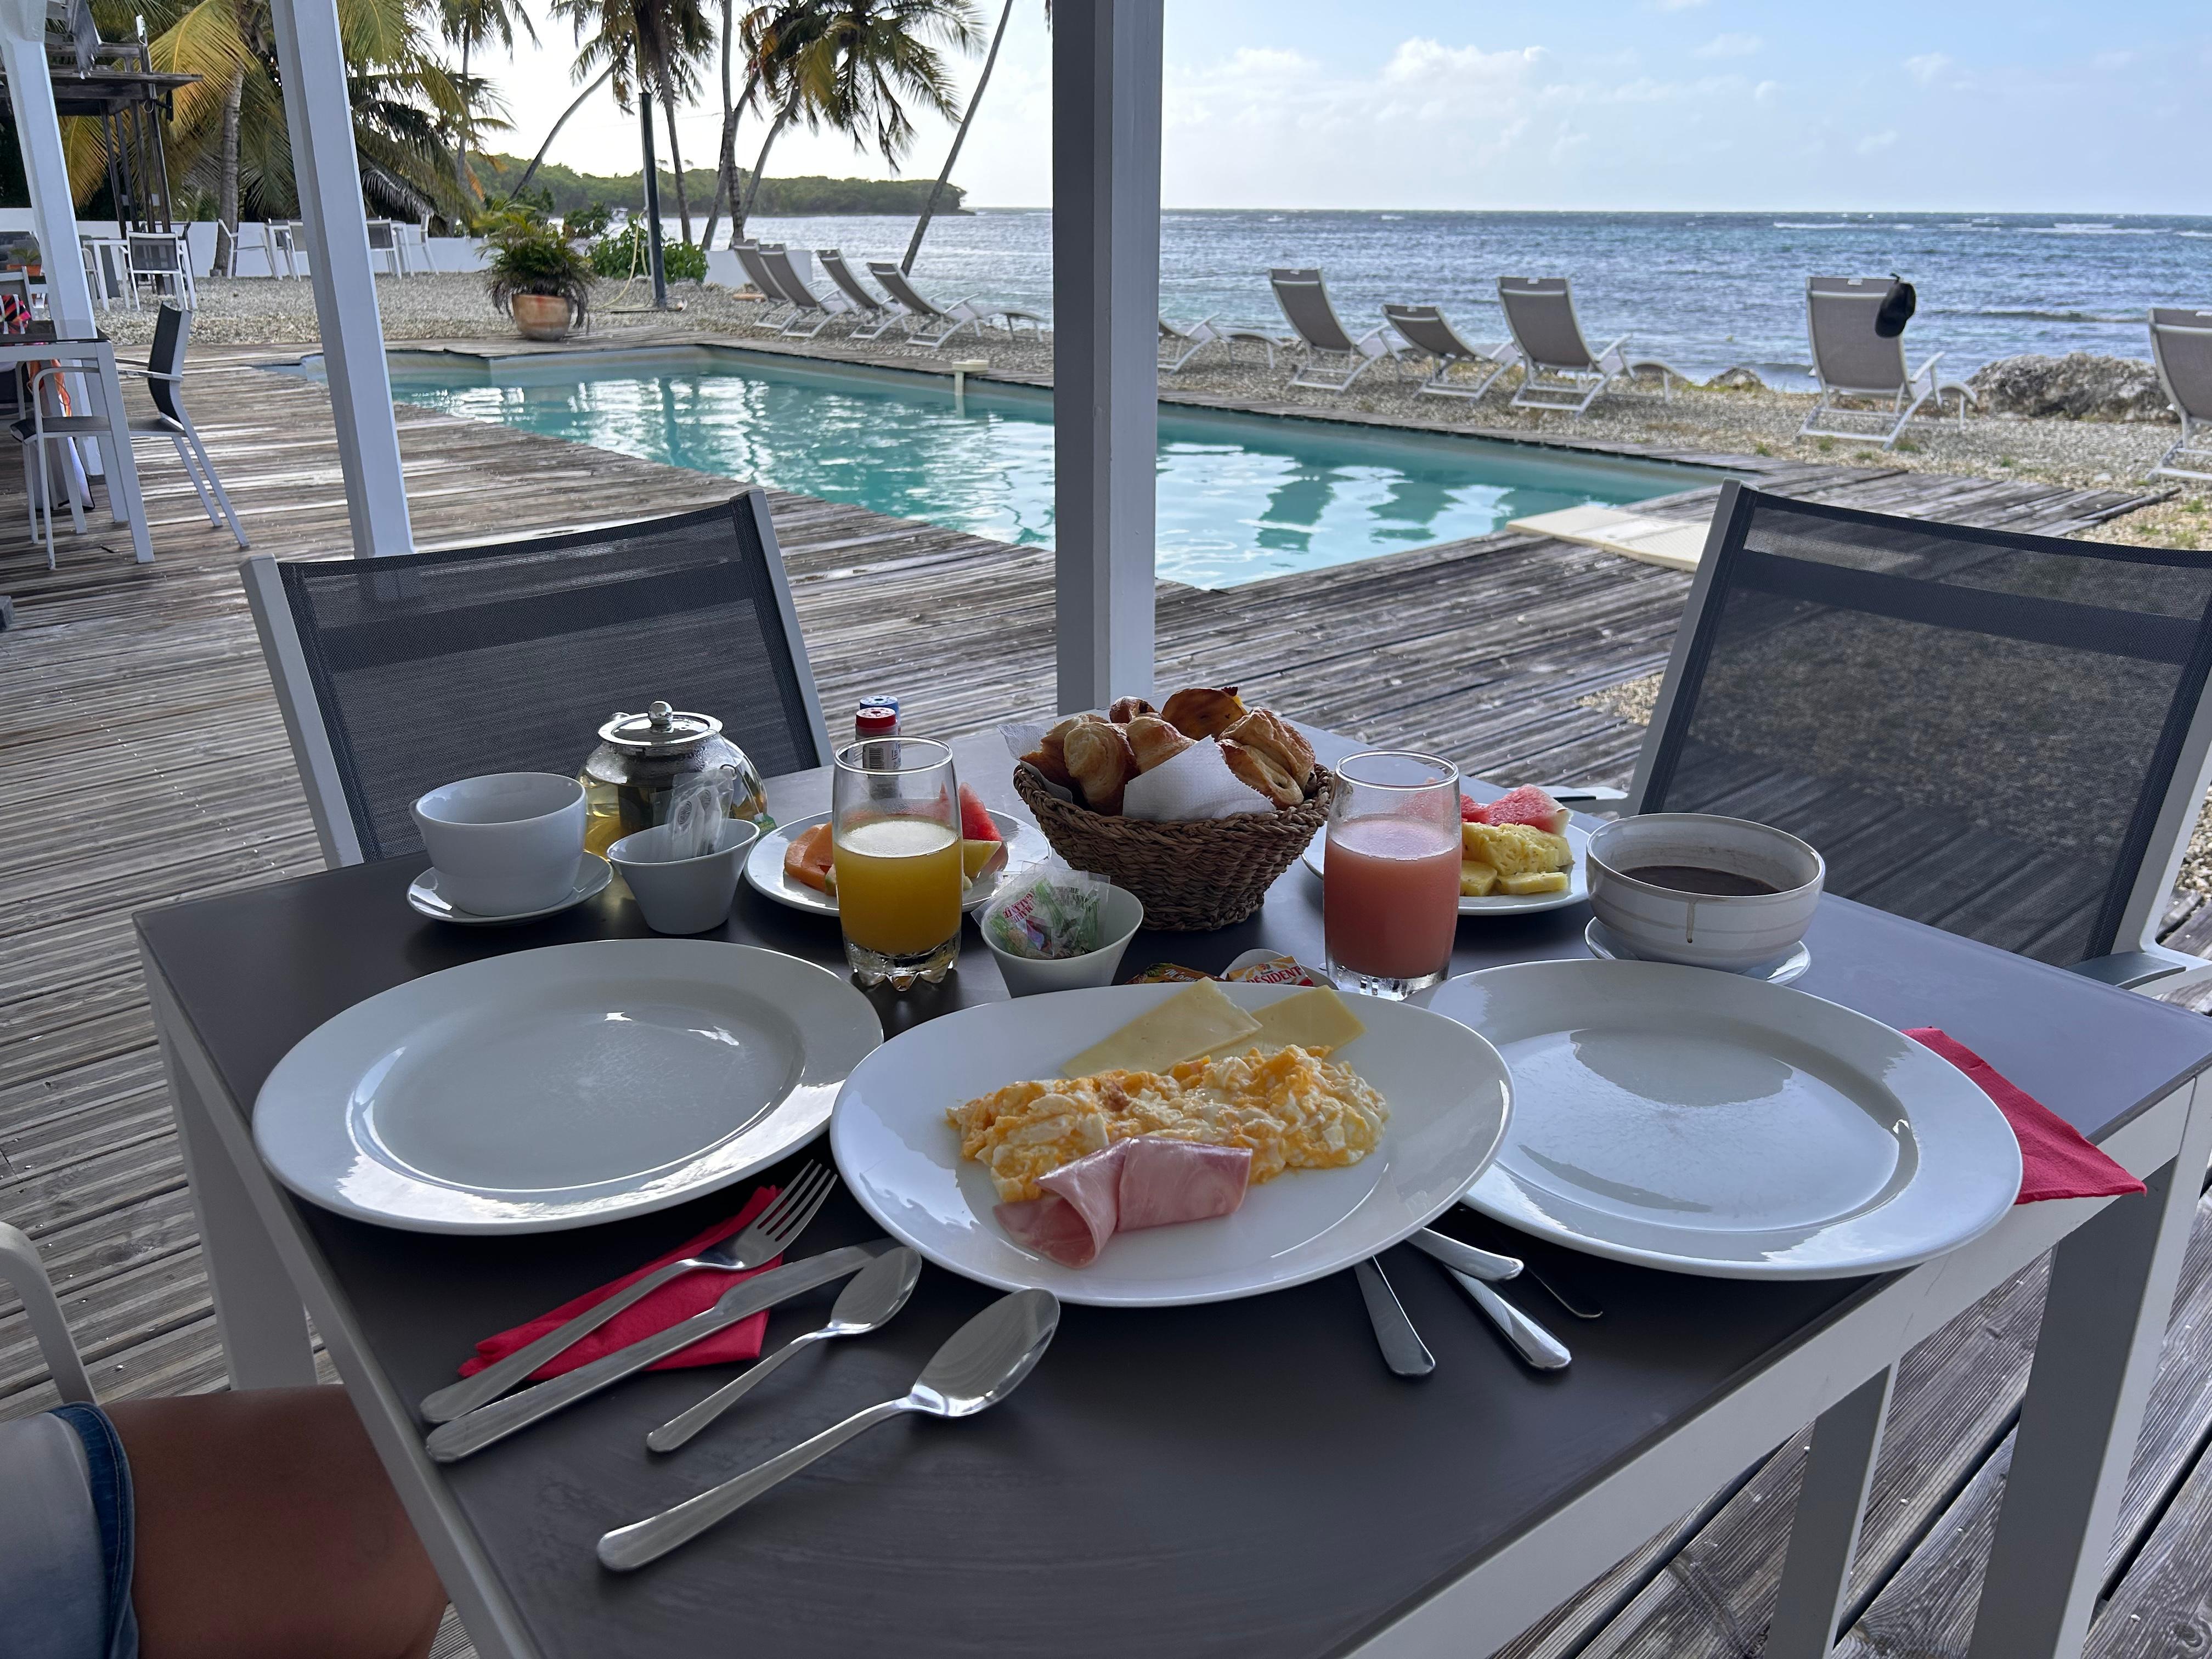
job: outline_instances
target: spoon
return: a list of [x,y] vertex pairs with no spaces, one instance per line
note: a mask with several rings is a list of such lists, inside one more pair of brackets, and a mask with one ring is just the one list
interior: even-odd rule
[[1031,1288],[1003,1297],[969,1320],[937,1351],[905,1396],[867,1408],[752,1469],[650,1518],[605,1533],[596,1547],[601,1563],[613,1571],[632,1571],[688,1541],[758,1496],[869,1428],[908,1412],[954,1419],[975,1414],[1000,1401],[1023,1381],[1044,1353],[1056,1330],[1060,1305],[1050,1292]]
[[647,1436],[647,1444],[654,1451],[666,1453],[682,1446],[805,1346],[816,1341],[870,1333],[887,1322],[904,1307],[917,1283],[922,1261],[914,1249],[902,1248],[886,1252],[856,1275],[837,1298],[826,1325],[800,1335]]

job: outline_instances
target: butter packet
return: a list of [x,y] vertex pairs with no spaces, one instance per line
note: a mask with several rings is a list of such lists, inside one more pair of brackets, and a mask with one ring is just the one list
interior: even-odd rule
[[1141,984],[1194,981],[1213,977],[1200,970],[1178,964],[1163,963],[1153,964],[1131,978],[1127,983]]
[[1326,978],[1290,957],[1255,949],[1236,958],[1222,975],[1230,981],[1311,987],[1328,985]]
[[1059,960],[1087,955],[1100,948],[1100,908],[1109,882],[1094,872],[1075,871],[1054,858],[1009,877],[984,911],[980,924],[991,941],[1011,956],[1036,960]]

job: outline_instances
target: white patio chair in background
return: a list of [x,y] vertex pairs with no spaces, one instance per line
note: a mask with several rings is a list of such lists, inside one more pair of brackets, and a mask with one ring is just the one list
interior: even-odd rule
[[808,338],[816,337],[837,316],[857,314],[857,307],[842,292],[833,287],[827,295],[817,295],[798,273],[786,248],[761,248],[757,254],[795,310],[779,331],[781,336]]
[[894,302],[874,295],[852,272],[839,249],[817,249],[815,258],[836,287],[857,308],[857,323],[850,337],[853,340],[873,340],[899,325],[906,313]]
[[2170,401],[2183,423],[2180,437],[2161,458],[2150,476],[2212,481],[2212,309],[2154,307],[2149,316],[2153,357]]
[[869,272],[906,314],[907,339],[911,343],[936,351],[968,328],[981,329],[994,321],[1005,328],[1010,340],[1016,337],[1015,323],[1026,321],[1041,337],[1042,319],[1036,314],[1009,307],[977,306],[971,296],[950,307],[940,307],[920,295],[895,261],[870,261]]
[[171,441],[212,526],[228,528],[240,550],[250,546],[204,444],[182,402],[183,367],[192,313],[167,304],[161,309],[148,363],[144,367],[118,362],[118,370],[144,377],[155,413],[131,420],[129,429],[134,436],[161,437]]
[[121,238],[80,237],[80,243],[83,254],[88,282],[103,312],[119,304],[131,310],[140,309],[137,278],[132,270],[129,243]]
[[1808,339],[1820,396],[1801,427],[1801,435],[1875,441],[1887,451],[1900,439],[1911,416],[1932,399],[1940,411],[1944,392],[1956,394],[1960,423],[1972,394],[1957,383],[1939,381],[1934,371],[1943,353],[1930,356],[1917,370],[1907,370],[1902,333],[1885,337],[1875,331],[1876,314],[1892,287],[1892,277],[1811,277],[1807,281]]
[[1219,326],[1211,316],[1187,326],[1178,326],[1163,317],[1159,320],[1159,368],[1169,373],[1178,373],[1207,346],[1219,343],[1232,363],[1235,360],[1235,343],[1244,341],[1261,347],[1268,368],[1273,370],[1276,346],[1288,343],[1260,330]]
[[170,233],[133,233],[127,238],[130,264],[136,285],[151,289],[158,300],[171,300],[188,308],[197,304],[190,252],[183,236]]
[[[76,532],[82,535],[87,528],[83,508],[90,505],[90,489],[76,444],[87,441],[112,452],[116,439],[106,416],[65,411],[63,378],[84,373],[83,362],[65,361],[41,368],[31,377],[23,400],[27,410],[8,428],[21,447],[27,502],[32,539],[45,541],[47,569],[56,568],[57,556],[53,525],[55,492],[58,483],[67,501]],[[118,459],[106,453],[101,474],[112,482],[118,474]],[[50,458],[49,445],[57,447],[58,454]]]
[[[1516,361],[1516,349],[1510,343],[1480,347],[1469,344],[1455,331],[1437,306],[1415,306],[1384,303],[1382,309],[1387,322],[1411,349],[1435,359],[1436,368],[1416,389],[1416,395],[1434,395],[1479,400],[1499,376]],[[1479,377],[1473,386],[1449,380],[1455,368],[1462,364],[1471,367]]]
[[[763,309],[750,319],[752,326],[770,330],[780,329],[783,322],[798,313],[797,302],[787,295],[766,261],[767,246],[753,242],[739,242],[733,249],[749,280],[763,298]],[[775,251],[781,251],[781,245],[775,245]]]
[[373,272],[380,267],[396,277],[404,277],[410,274],[406,255],[396,222],[388,219],[371,219],[367,222],[368,240]]
[[1270,270],[1270,282],[1276,299],[1304,356],[1288,386],[1334,392],[1346,392],[1374,362],[1396,358],[1399,341],[1386,325],[1354,339],[1335,313],[1319,269],[1276,268]]
[[1580,416],[1619,379],[1658,371],[1662,398],[1671,398],[1671,381],[1686,378],[1656,361],[1631,363],[1624,350],[1630,337],[1623,335],[1599,351],[1591,350],[1578,322],[1569,278],[1498,278],[1498,292],[1523,370],[1523,381],[1510,402],[1510,407],[1559,410]]
[[15,1226],[0,1222],[0,1282],[12,1290],[19,1299],[36,1347],[62,1403],[98,1404],[87,1370],[72,1339],[52,1284],[29,1237]]

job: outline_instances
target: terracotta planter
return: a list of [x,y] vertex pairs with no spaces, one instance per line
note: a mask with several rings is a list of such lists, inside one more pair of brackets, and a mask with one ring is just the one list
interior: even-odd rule
[[520,294],[511,299],[511,313],[520,334],[528,340],[556,341],[566,338],[572,328],[572,313],[568,300],[557,295]]

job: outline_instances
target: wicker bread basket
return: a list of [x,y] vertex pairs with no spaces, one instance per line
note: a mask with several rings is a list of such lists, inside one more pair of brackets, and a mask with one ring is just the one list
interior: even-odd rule
[[1143,902],[1146,927],[1167,931],[1209,931],[1243,921],[1261,907],[1268,889],[1300,854],[1327,821],[1334,777],[1318,765],[1307,782],[1307,798],[1299,806],[1213,820],[1155,822],[1100,814],[1060,799],[1031,765],[1017,763],[1014,785],[1054,850],[1071,867],[1102,873]]

